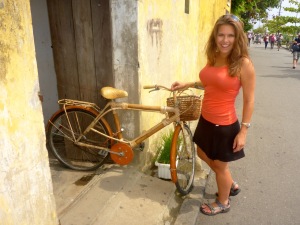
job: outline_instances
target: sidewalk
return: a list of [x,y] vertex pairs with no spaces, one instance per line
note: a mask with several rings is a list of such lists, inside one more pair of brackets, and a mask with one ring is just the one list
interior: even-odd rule
[[59,220],[61,225],[163,225],[176,224],[174,225],[195,224],[197,218],[206,180],[206,176],[203,178],[196,176],[194,189],[189,195],[183,198],[177,195],[175,185],[170,181],[163,180],[156,177],[139,172],[135,165],[121,166],[113,164],[108,164],[94,172],[88,172],[74,171],[63,168],[59,163],[54,160],[50,161],[54,192]]

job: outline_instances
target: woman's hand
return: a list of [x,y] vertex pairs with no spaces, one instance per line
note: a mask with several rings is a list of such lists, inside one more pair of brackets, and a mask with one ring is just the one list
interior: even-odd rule
[[185,89],[187,87],[187,83],[183,82],[175,81],[171,86],[171,90],[174,91],[180,89]]
[[233,143],[233,152],[237,152],[244,148],[246,141],[246,135],[247,131],[243,129],[249,129],[247,128],[242,129],[244,128],[242,128],[238,134],[236,136]]

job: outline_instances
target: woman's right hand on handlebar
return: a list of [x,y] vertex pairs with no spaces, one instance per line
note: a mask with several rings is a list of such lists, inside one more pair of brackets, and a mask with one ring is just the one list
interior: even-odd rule
[[171,90],[173,91],[181,89],[186,89],[187,87],[187,83],[183,82],[175,81],[171,86]]

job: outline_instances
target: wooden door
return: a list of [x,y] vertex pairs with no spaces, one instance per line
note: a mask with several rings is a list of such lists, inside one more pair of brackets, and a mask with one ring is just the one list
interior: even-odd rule
[[103,105],[105,101],[100,98],[99,90],[104,86],[113,85],[112,64],[112,50],[110,17],[109,0],[47,0],[53,52],[56,72],[59,98],[68,98],[94,102]]

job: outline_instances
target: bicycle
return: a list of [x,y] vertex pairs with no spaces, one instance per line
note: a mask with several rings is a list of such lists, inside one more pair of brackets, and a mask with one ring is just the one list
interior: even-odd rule
[[[102,110],[94,103],[68,99],[62,99],[57,102],[63,106],[49,119],[46,132],[47,134],[47,145],[51,150],[60,163],[74,170],[93,170],[101,166],[109,157],[116,163],[122,165],[126,165],[130,163],[134,157],[133,148],[139,145],[146,139],[171,123],[175,124],[170,153],[170,167],[171,179],[175,184],[178,191],[181,195],[186,195],[192,190],[195,170],[195,145],[192,138],[192,133],[186,121],[197,119],[200,115],[201,97],[192,95],[181,96],[184,90],[176,91],[172,92],[170,89],[160,85],[146,86],[143,89],[151,89],[149,92],[160,90],[167,90],[174,94],[167,99],[167,106],[149,106],[138,104],[131,104],[124,102],[116,102],[115,99],[122,98],[129,96],[126,91],[121,90],[110,87],[105,87],[101,89],[101,94],[104,98],[109,100]],[[156,112],[160,112],[166,116],[158,123],[132,140],[124,140],[122,132],[121,123],[119,119],[118,110],[134,110]],[[115,129],[114,133],[105,117],[108,113],[112,113]]]

